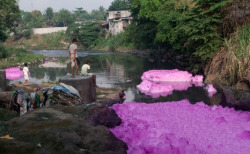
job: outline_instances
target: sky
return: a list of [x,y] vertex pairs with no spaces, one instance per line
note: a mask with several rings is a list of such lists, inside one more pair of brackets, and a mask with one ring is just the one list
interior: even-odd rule
[[107,9],[110,5],[113,0],[19,0],[19,8],[22,10],[31,12],[33,10],[39,10],[42,12],[44,12],[46,8],[51,7],[52,7],[55,12],[56,12],[63,8],[71,11],[76,9],[77,8],[81,7],[89,12],[93,10],[93,9],[97,9],[101,6],[103,6]]

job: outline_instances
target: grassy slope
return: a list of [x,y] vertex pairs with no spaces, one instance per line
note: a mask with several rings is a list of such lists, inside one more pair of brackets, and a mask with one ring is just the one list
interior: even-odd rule
[[15,48],[32,49],[36,49],[40,50],[47,49],[67,49],[69,44],[67,40],[64,38],[67,38],[64,32],[60,32],[56,33],[47,34],[39,35],[30,35],[32,36],[28,39],[24,38],[18,39],[20,40],[14,41],[11,37],[5,44],[5,45],[10,46],[17,47]]
[[244,79],[250,72],[250,24],[249,24],[245,26],[244,26],[239,29],[231,36],[229,40],[225,40],[225,44],[223,48],[216,54],[212,60],[206,73],[208,82],[215,81],[223,84],[224,85],[232,85],[237,83],[237,81]]
[[9,47],[5,47],[5,49],[7,53],[7,58],[4,58],[0,59],[0,69],[1,69],[13,66],[21,65],[22,63],[29,62],[31,63],[35,61],[43,60],[45,56],[31,53],[26,50],[22,49],[11,48]]

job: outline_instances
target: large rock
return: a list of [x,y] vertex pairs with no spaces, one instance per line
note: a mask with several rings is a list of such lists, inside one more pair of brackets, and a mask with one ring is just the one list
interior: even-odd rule
[[250,109],[250,90],[239,90],[234,88],[228,87],[223,87],[222,97],[221,100],[221,104],[224,106],[232,107],[236,109],[242,110],[246,110],[249,111]]
[[94,86],[93,80],[92,76],[74,76],[76,77],[68,76],[64,76],[59,79],[59,82],[66,83],[64,84],[70,85],[77,89],[79,92],[81,97],[85,103],[87,103],[94,102],[96,99],[96,88]]
[[0,139],[0,153],[31,153],[29,154],[38,153],[94,153],[125,154],[128,148],[126,144],[118,139],[110,132],[108,128],[102,125],[94,126],[90,124],[85,120],[88,115],[87,111],[85,106],[67,106],[57,105],[46,108],[41,108],[34,111],[13,119],[6,122],[0,122],[0,135],[3,136],[8,134],[15,139],[12,140]]
[[114,128],[115,126],[119,126],[121,124],[121,120],[113,109],[109,109],[106,105],[102,105],[98,103],[97,104],[93,104],[86,108],[84,112],[85,112],[85,120],[89,122],[91,125],[95,126],[99,125],[103,125],[109,128]]
[[124,89],[123,89],[120,87],[116,87],[112,88],[98,88],[97,91],[97,98],[100,103],[107,106],[112,106],[113,104],[122,103],[125,101],[126,97],[125,92],[124,94]]
[[6,80],[5,71],[4,70],[0,70],[0,91],[4,91],[6,87]]

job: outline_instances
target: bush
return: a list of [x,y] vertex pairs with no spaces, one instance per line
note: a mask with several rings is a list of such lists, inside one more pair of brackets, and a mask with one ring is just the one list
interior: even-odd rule
[[23,30],[19,31],[21,32],[16,32],[18,33],[14,35],[14,40],[16,41],[22,38],[30,39],[32,34],[32,29],[27,29]]
[[4,44],[0,43],[0,59],[7,58],[8,56],[8,55],[6,48],[2,45]]

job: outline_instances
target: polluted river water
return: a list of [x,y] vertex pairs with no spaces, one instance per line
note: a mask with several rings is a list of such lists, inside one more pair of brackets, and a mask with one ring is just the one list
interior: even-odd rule
[[[220,106],[221,98],[221,93],[219,89],[212,95],[208,93],[208,89],[215,90],[209,85],[186,82],[182,84],[178,83],[166,83],[160,84],[154,80],[145,80],[144,72],[151,70],[173,70],[175,69],[184,70],[184,66],[177,66],[160,59],[152,61],[145,57],[119,53],[104,53],[80,51],[79,58],[82,64],[87,60],[91,60],[91,71],[97,75],[97,85],[101,87],[110,87],[119,86],[124,89],[127,98],[124,104],[114,104],[111,108],[115,110],[118,115],[122,120],[122,125],[110,130],[120,139],[127,143],[129,148],[128,153],[153,153],[157,154],[166,153],[249,153],[250,149],[249,145],[250,141],[250,113],[246,111],[236,111],[232,108],[224,107]],[[68,60],[68,51],[32,51],[50,57],[56,57],[41,65],[30,66],[31,77],[30,81],[37,83],[58,81],[60,77],[64,76],[70,72],[70,64]],[[169,86],[170,92],[158,94],[154,95],[156,90],[162,89]],[[9,83],[13,83],[17,81],[23,81],[23,79],[9,81]],[[149,85],[150,92],[144,89]],[[200,80],[198,76],[196,80]]]

